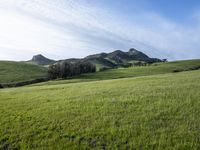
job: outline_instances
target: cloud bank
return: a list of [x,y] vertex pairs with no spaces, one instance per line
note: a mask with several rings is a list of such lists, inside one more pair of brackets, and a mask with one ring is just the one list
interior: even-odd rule
[[167,58],[171,60],[180,59],[185,59],[200,58],[200,40],[199,12],[195,12],[191,15],[191,19],[196,23],[192,24],[181,24],[164,17],[157,12],[145,10],[136,10],[135,13],[128,13],[112,8],[112,6],[103,7],[100,4],[86,0],[34,0],[1,0],[0,5],[0,59],[21,60],[27,60],[33,55],[40,53],[54,59],[60,59],[74,57],[82,57],[99,52],[108,52],[117,49],[127,50],[132,47],[133,47],[142,51],[153,57]]

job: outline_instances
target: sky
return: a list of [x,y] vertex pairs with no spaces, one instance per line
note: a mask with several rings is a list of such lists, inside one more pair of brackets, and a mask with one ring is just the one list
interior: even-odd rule
[[110,52],[114,50],[120,50],[127,51],[131,48],[135,48],[145,53],[151,57],[172,60],[193,59],[200,58],[200,0],[0,0],[0,60],[29,60],[33,55],[40,54],[55,60],[70,58],[80,58],[92,54],[103,52]]

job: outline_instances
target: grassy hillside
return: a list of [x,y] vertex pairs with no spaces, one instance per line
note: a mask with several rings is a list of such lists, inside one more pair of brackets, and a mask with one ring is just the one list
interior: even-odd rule
[[[54,84],[69,83],[76,82],[91,81],[96,80],[113,79],[131,77],[137,77],[142,76],[159,74],[175,72],[179,72],[187,70],[191,70],[195,69],[200,68],[200,60],[188,60],[186,61],[180,61],[164,63],[159,63],[148,66],[134,67],[126,68],[112,69],[100,72],[93,73],[89,74],[84,74],[80,76],[76,77],[72,80],[63,80],[55,82],[56,81],[51,81],[39,84]],[[46,75],[47,71],[48,68],[36,65],[29,64],[22,62],[21,62],[0,61],[0,83],[8,83],[25,81],[43,77]]]
[[22,62],[4,61],[0,61],[0,83],[8,83],[24,81],[30,80],[43,77],[45,76],[47,72],[47,68],[42,67],[37,65],[27,64]]
[[78,78],[85,79],[112,79],[128,77],[133,77],[150,75],[167,73],[174,72],[179,72],[196,69],[200,69],[200,60],[188,60],[184,61],[179,61],[163,63],[157,63],[150,66],[145,66],[135,67],[125,68],[113,69],[101,72],[98,72],[94,74],[88,74],[82,75]]
[[51,81],[43,83],[38,84],[40,85],[44,84],[46,85],[47,84],[51,85],[52,84],[63,84],[70,83],[83,82],[110,79],[114,79],[132,77],[136,77],[152,75],[169,73],[173,73],[185,71],[192,70],[200,69],[200,60],[186,60],[184,61],[179,61],[162,63],[158,63],[148,66],[133,67],[127,68],[112,69],[104,71],[93,73],[88,74],[84,74],[73,79],[69,80]]
[[[189,71],[178,73],[132,78],[76,83],[57,85],[49,85],[26,87],[0,90],[0,145],[2,149],[10,149],[14,148],[29,149],[90,149],[94,148],[99,149],[200,149],[200,92],[200,71]],[[163,66],[163,71],[167,68]],[[126,73],[119,73],[123,75]],[[130,70],[131,74],[134,73]]]

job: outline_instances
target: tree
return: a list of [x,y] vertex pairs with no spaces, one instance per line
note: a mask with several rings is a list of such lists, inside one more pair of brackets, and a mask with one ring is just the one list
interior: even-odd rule
[[74,63],[66,62],[68,61],[65,61],[49,66],[48,75],[50,79],[62,78],[66,78],[79,75],[83,73],[89,73],[96,72],[96,66],[90,63],[91,62],[82,61]]
[[48,71],[48,77],[51,79],[55,79],[59,77],[60,75],[60,73],[59,64],[52,64],[54,65],[50,65]]

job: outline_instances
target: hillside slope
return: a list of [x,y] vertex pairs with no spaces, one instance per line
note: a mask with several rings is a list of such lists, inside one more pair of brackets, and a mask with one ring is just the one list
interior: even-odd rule
[[27,64],[23,62],[5,61],[0,61],[0,83],[6,83],[19,82],[24,81],[31,80],[43,77],[45,77],[47,72],[47,68],[41,66],[29,64]]
[[191,70],[196,70],[200,69],[200,59],[198,60],[192,60],[176,61],[172,62],[158,63],[148,66],[138,66],[126,68],[122,68],[106,70],[106,71],[97,72],[93,74],[84,74],[79,77],[79,78],[84,79],[107,79],[112,79],[123,78],[132,77],[145,76],[159,74],[170,73],[181,72]]
[[82,82],[95,81],[101,80],[116,79],[120,78],[137,77],[153,75],[159,74],[174,73],[192,70],[196,70],[200,69],[200,59],[196,59],[198,60],[189,60],[179,61],[160,63],[156,63],[152,65],[148,66],[133,67],[125,68],[112,69],[104,71],[97,72],[95,73],[83,74],[72,79],[56,81],[52,81],[41,83],[38,85],[50,84],[48,85],[72,83],[78,82]]
[[0,142],[0,149],[199,149],[200,145],[200,116],[200,98],[200,71],[189,71],[180,73],[121,79],[69,84],[63,85],[51,85],[6,89],[0,90]]

